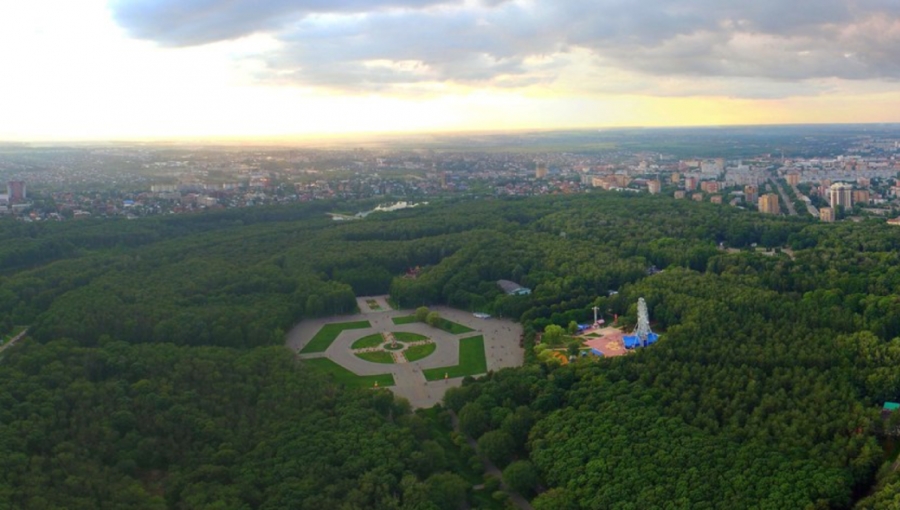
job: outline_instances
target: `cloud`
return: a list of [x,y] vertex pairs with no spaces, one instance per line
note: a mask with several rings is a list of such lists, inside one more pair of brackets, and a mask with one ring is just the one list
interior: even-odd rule
[[[158,2],[115,0],[111,5],[115,18],[131,35],[169,46],[197,45],[264,32],[279,40],[279,49],[260,55],[268,70],[260,76],[269,81],[354,90],[387,90],[420,84],[451,83],[471,86],[518,87],[550,84],[572,73],[565,70],[566,65],[584,65],[586,60],[569,57],[587,52],[599,82],[583,81],[583,90],[604,90],[603,74],[629,75],[640,90],[652,90],[654,79],[703,80],[702,91],[715,91],[709,79],[720,78],[720,95],[753,96],[752,87],[758,84],[764,97],[777,96],[780,85],[785,94],[818,93],[823,86],[802,87],[809,80],[897,80],[900,73],[900,2],[885,0],[756,0],[752,2],[721,0],[411,0],[254,0],[166,0]],[[620,82],[607,87],[616,93],[628,88]],[[744,78],[748,83],[734,88]]]
[[110,8],[116,22],[122,26],[135,38],[152,40],[165,46],[191,46],[238,38],[256,33],[277,30],[292,21],[314,13],[351,13],[372,12],[395,8],[418,9],[457,1],[453,0],[117,0],[111,0]]

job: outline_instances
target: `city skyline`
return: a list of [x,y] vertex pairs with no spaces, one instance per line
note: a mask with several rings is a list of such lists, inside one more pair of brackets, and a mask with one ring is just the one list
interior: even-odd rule
[[900,41],[900,6],[875,0],[795,2],[788,7],[778,2],[655,1],[646,3],[508,0],[247,1],[93,0],[74,2],[39,0],[0,6],[0,44],[11,50],[0,54],[0,63],[9,71],[0,83],[0,141],[152,140],[211,139],[287,141],[374,133],[453,132],[611,127],[900,122],[900,56],[893,50]]

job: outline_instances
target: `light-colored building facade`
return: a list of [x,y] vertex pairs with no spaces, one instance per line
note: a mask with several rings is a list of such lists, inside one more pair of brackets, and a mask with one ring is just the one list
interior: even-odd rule
[[830,207],[835,209],[839,206],[848,209],[852,207],[853,199],[853,192],[852,185],[844,183],[835,183],[828,188],[829,190],[828,195]]
[[769,193],[759,197],[758,202],[758,206],[759,212],[769,214],[780,214],[780,210],[778,198],[778,195],[773,193]]

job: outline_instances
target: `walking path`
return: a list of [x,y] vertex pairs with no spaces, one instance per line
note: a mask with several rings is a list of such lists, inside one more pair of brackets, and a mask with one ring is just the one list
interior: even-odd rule
[[19,333],[19,334],[12,338],[1,346],[0,347],[0,354],[8,348],[12,346],[18,341],[25,336],[28,330],[28,326]]
[[[533,508],[525,498],[507,486],[502,480],[502,472],[487,458],[479,454],[478,456],[483,462],[485,469],[485,473],[493,476],[501,480],[501,488],[510,496],[510,501],[523,510],[533,510]],[[451,409],[450,412],[454,431],[461,433],[459,428],[458,417]],[[472,438],[465,434],[466,441],[473,449],[477,451],[477,442]]]
[[[395,325],[391,318],[413,315],[413,310],[381,310],[353,315],[310,320],[299,323],[287,334],[286,346],[296,353],[305,346],[323,325],[330,323],[369,320],[371,328],[343,330],[324,353],[304,354],[301,358],[326,357],[358,375],[376,375],[390,373],[394,376],[395,386],[388,388],[397,395],[408,399],[413,407],[426,408],[440,402],[447,388],[461,385],[463,377],[427,382],[422,372],[427,369],[459,365],[459,339],[483,335],[488,370],[519,366],[524,362],[524,349],[518,345],[523,331],[520,325],[508,320],[476,318],[470,313],[445,307],[433,307],[442,317],[475,330],[458,336],[422,323]],[[387,332],[409,332],[424,335],[436,343],[436,352],[419,361],[390,364],[372,363],[357,357],[351,347],[353,342],[365,336]],[[387,302],[383,297],[358,298],[364,305],[368,299]]]

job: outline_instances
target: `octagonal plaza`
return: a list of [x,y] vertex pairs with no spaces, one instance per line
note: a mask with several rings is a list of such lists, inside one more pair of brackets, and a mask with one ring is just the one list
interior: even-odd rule
[[[426,408],[440,402],[447,388],[461,385],[463,377],[452,377],[447,379],[427,381],[422,371],[459,365],[459,344],[461,339],[483,335],[486,366],[488,371],[523,365],[524,349],[519,345],[523,331],[521,326],[513,321],[492,318],[482,319],[474,317],[471,313],[441,306],[431,308],[444,318],[472,329],[474,331],[460,334],[453,334],[423,323],[395,324],[392,319],[412,315],[414,310],[393,310],[386,307],[376,310],[360,306],[367,312],[349,316],[341,316],[307,320],[299,323],[287,334],[286,346],[297,353],[307,345],[322,327],[328,324],[361,321],[369,321],[371,327],[342,330],[324,352],[298,354],[302,359],[327,358],[357,375],[366,376],[390,373],[394,377],[395,385],[389,388],[397,395],[408,399],[413,407]],[[369,362],[357,357],[351,348],[353,342],[365,336],[384,332],[409,332],[424,335],[433,340],[437,347],[434,353],[420,360],[406,363],[386,364]],[[372,297],[358,299],[364,303]]]

